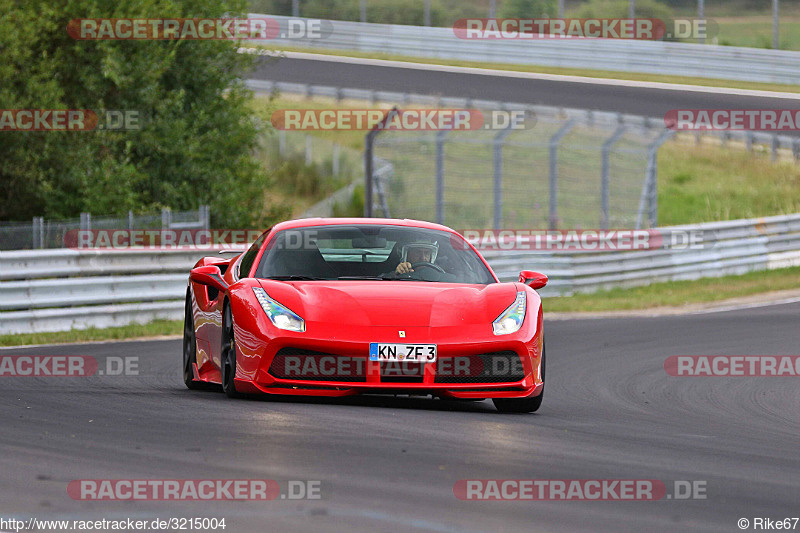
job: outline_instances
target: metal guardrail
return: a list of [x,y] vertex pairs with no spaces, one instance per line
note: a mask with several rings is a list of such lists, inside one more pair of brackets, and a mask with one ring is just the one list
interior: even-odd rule
[[638,251],[610,252],[548,252],[524,251],[520,252],[488,251],[483,254],[501,279],[513,280],[521,269],[539,270],[551,276],[551,281],[542,291],[543,296],[568,295],[579,292],[592,292],[604,289],[645,285],[656,282],[700,279],[704,277],[714,277],[795,266],[800,266],[800,214],[661,228],[666,234],[677,231],[698,232],[703,241],[700,249],[685,247]]
[[[280,35],[269,43],[287,46],[384,53],[397,55],[482,62],[518,64],[656,74],[786,84],[800,84],[800,52],[655,41],[604,39],[544,39],[478,40],[457,38],[452,28],[426,27],[341,21],[329,21],[332,33],[318,37],[281,37],[293,34],[287,30],[289,17],[269,15],[280,22]],[[264,17],[268,15],[250,14],[251,17]]]
[[[0,334],[106,327],[163,318],[176,320],[182,318],[184,293],[189,270],[199,257],[214,254],[216,250],[133,250],[111,251],[83,250],[46,250],[38,251],[0,252],[0,279],[9,281],[0,281]],[[541,291],[544,296],[563,295],[615,287],[641,285],[659,281],[696,279],[800,265],[800,214],[682,226],[661,229],[701,232],[704,249],[667,248],[648,251],[622,252],[581,252],[487,251],[483,254],[503,281],[515,280],[520,270],[533,269],[550,275],[550,283]]]
[[65,249],[0,252],[0,334],[9,334],[118,326],[133,323],[142,323],[157,319],[177,320],[183,316],[183,297],[188,279],[188,271],[200,257],[215,255],[220,248],[213,247],[208,249],[140,250],[85,250]]

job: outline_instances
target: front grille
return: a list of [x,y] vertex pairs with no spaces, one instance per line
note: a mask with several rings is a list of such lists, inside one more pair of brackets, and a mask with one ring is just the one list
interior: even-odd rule
[[521,359],[515,351],[505,351],[482,354],[438,359],[436,368],[435,383],[445,384],[450,383],[505,383],[521,381],[525,377]]
[[399,361],[393,361],[389,362],[381,362],[380,367],[381,383],[423,383],[424,375],[424,364],[415,362]]
[[283,348],[277,352],[269,368],[269,373],[276,378],[291,380],[325,381],[340,382],[366,382],[366,357],[359,358],[320,352],[298,348]]

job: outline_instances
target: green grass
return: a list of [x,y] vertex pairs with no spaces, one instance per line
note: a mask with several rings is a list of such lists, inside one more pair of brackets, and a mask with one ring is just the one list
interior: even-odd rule
[[[709,16],[714,21],[718,24],[719,32],[716,40],[723,45],[761,48],[772,48],[773,39],[772,28],[772,16],[734,17],[714,18]],[[781,15],[779,27],[779,44],[781,50],[800,50],[800,17],[796,16]]]
[[759,271],[737,276],[729,276],[689,281],[680,281],[651,284],[647,286],[630,288],[617,288],[589,294],[578,294],[573,296],[544,298],[545,317],[547,312],[596,312],[620,310],[648,309],[669,306],[682,306],[687,304],[716,302],[732,298],[779,290],[800,289],[800,267],[793,267],[768,271]]
[[16,346],[38,344],[50,344],[73,343],[93,341],[104,341],[181,335],[184,321],[157,320],[146,324],[133,324],[125,326],[98,329],[94,328],[61,332],[50,332],[9,335],[0,335],[0,346]]
[[783,84],[752,82],[706,78],[627,72],[528,65],[433,58],[342,50],[318,49],[282,46],[278,48],[273,46],[260,46],[264,49],[313,53],[325,55],[387,60],[456,66],[487,69],[587,77],[597,78],[693,85],[796,93],[800,92],[800,86]]
[[661,226],[757,217],[800,212],[800,166],[789,161],[771,162],[767,154],[752,154],[741,148],[700,145],[680,141],[666,143],[659,153],[659,188],[658,192],[659,222]]

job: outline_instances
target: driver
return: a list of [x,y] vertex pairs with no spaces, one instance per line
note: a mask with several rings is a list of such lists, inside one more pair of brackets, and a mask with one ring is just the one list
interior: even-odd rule
[[404,245],[401,250],[401,261],[395,269],[395,274],[406,274],[414,272],[412,265],[418,263],[427,263],[434,264],[438,253],[438,244],[427,241],[417,241]]

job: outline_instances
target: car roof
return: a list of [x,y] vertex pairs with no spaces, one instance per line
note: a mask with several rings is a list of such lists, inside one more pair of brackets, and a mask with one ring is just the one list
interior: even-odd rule
[[310,218],[290,220],[275,225],[272,230],[280,230],[296,228],[320,226],[365,224],[376,225],[390,225],[421,228],[445,231],[452,233],[457,233],[451,228],[431,222],[409,219],[371,218]]

